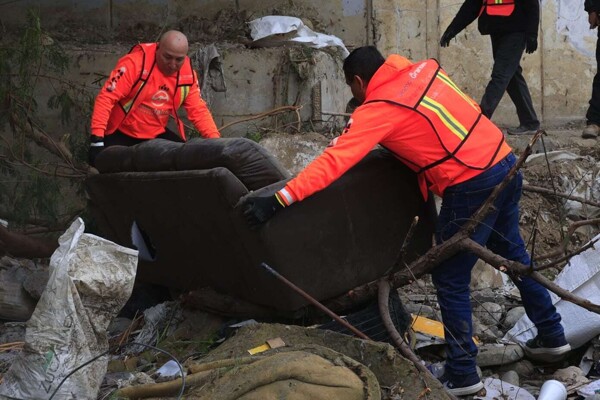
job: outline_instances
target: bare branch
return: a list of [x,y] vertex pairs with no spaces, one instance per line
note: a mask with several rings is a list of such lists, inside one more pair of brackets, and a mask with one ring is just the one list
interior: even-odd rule
[[54,239],[39,238],[35,238],[9,231],[8,229],[1,225],[0,226],[0,254],[8,254],[15,257],[32,258],[46,258],[51,256],[54,251],[58,246],[58,242]]
[[598,239],[594,239],[594,240],[589,242],[575,251],[567,254],[560,258],[539,266],[534,267],[534,270],[539,271],[545,270],[567,261],[574,256],[579,254],[591,248],[593,248]]
[[464,250],[472,252],[489,264],[497,268],[506,267],[511,275],[529,276],[540,284],[560,297],[579,306],[595,313],[600,314],[600,305],[595,304],[586,299],[581,298],[562,288],[538,272],[532,271],[530,267],[515,261],[511,261],[499,256],[491,251],[481,246],[469,238],[465,238],[459,245]]
[[294,111],[297,115],[300,122],[299,109],[303,106],[282,106],[269,111],[258,114],[252,115],[248,117],[239,120],[233,121],[224,125],[219,128],[219,132],[235,124],[266,117],[289,111]]
[[533,192],[549,195],[562,198],[569,200],[575,201],[600,208],[600,203],[577,196],[555,192],[555,191],[541,187],[525,184],[523,186],[523,190]]
[[[600,224],[600,218],[595,218],[597,219],[593,219],[578,221],[570,225],[565,235],[562,243],[558,249],[554,252],[536,257],[535,260],[536,261],[558,257],[562,256],[566,251],[570,242],[570,239],[573,235],[576,230],[582,226]],[[579,252],[575,252],[576,255]]]

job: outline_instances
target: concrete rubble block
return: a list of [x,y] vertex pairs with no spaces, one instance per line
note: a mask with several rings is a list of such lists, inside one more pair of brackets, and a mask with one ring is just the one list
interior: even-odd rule
[[11,268],[4,268],[0,269],[0,318],[15,321],[25,321],[29,319],[35,308],[36,303],[32,297],[27,293],[23,287],[23,283],[30,272],[21,267],[13,267]]
[[514,326],[517,322],[520,319],[525,315],[525,311],[524,307],[520,306],[511,309],[507,312],[505,318],[503,322],[503,324],[506,328],[510,328]]
[[479,352],[477,356],[477,364],[482,368],[486,367],[509,364],[520,360],[525,356],[522,349],[519,345],[507,344],[509,345],[499,344],[485,344],[479,347]]
[[502,273],[493,267],[481,260],[478,260],[472,270],[471,275],[471,291],[480,290],[486,288],[502,288],[504,285],[504,281],[502,275]]
[[473,320],[473,331],[474,335],[478,337],[481,340],[485,342],[495,342],[498,338],[502,337],[502,333],[494,326],[490,326],[483,323],[476,317],[474,315]]
[[46,268],[38,268],[34,270],[27,276],[23,282],[23,287],[28,294],[34,299],[39,299],[46,287],[49,277],[49,270],[46,266]]
[[283,166],[291,175],[295,175],[305,167],[325,149],[330,141],[325,136],[312,132],[295,135],[273,134],[262,139],[259,143],[269,151]]
[[490,302],[486,302],[474,307],[473,314],[478,317],[480,321],[484,324],[491,326],[495,326],[499,325],[503,315],[504,307],[496,303]]
[[510,384],[514,386],[520,386],[520,380],[519,376],[517,372],[513,370],[510,370],[502,374],[501,379],[501,380]]
[[438,317],[436,311],[430,306],[422,304],[408,303],[404,303],[406,310],[410,313],[414,315],[421,316],[430,319],[436,320]]
[[517,373],[519,377],[529,378],[540,373],[533,364],[532,362],[526,359],[522,359],[514,363],[503,365],[498,368],[498,371],[502,372],[513,371]]

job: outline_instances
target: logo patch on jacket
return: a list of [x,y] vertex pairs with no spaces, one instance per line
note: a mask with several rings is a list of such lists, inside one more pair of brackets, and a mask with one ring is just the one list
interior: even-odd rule
[[164,90],[159,90],[152,96],[151,100],[152,104],[157,107],[161,107],[162,106],[169,101],[169,97],[168,93]]

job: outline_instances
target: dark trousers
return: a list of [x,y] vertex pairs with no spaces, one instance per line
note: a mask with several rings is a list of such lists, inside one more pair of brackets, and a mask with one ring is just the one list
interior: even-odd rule
[[[472,339],[473,333],[470,291],[471,271],[478,258],[475,254],[468,252],[460,252],[433,269],[431,273],[442,315],[447,346],[446,370],[450,377],[476,375],[476,363],[477,347]],[[515,260],[529,266],[530,258],[519,230],[519,204],[522,188],[522,176],[520,171],[495,200],[493,212],[489,213],[471,236],[473,240],[509,260]],[[501,183],[517,160],[511,152],[505,159],[481,174],[465,182],[449,187],[444,191],[441,209],[436,226],[436,241],[439,245],[456,233],[464,223],[470,220],[475,212],[488,197],[497,185]],[[526,275],[514,281],[520,292],[523,305],[528,317],[535,325],[540,336],[547,339],[559,338],[564,335],[561,319],[553,304],[549,293],[541,284]]]
[[597,70],[593,80],[592,93],[591,98],[589,102],[590,105],[586,114],[587,123],[600,125],[600,73],[599,69],[600,65],[600,30],[598,31],[599,39],[596,44],[596,52]]
[[501,34],[491,34],[491,39],[494,62],[490,81],[480,102],[482,113],[490,119],[506,91],[509,95],[516,108],[520,126],[535,129],[539,128],[540,124],[535,111],[527,84],[522,74],[520,63],[526,44],[526,34],[521,32]]
[[[117,145],[124,146],[131,146],[153,139],[141,139],[132,137],[121,132],[117,130],[113,133],[105,136],[104,141],[105,148],[106,147]],[[157,136],[156,139],[164,139],[176,142],[186,142],[179,135],[168,129],[166,129],[165,132]]]

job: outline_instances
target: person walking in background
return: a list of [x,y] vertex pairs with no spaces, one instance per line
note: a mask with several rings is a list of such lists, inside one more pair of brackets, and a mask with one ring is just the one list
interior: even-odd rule
[[[163,34],[158,43],[145,43],[134,46],[131,51],[120,59],[95,100],[91,123],[91,134],[88,164],[94,166],[97,155],[106,147],[113,145],[131,146],[156,137],[178,142],[185,142],[184,126],[177,113],[180,106],[184,107],[190,120],[203,137],[218,138],[220,135],[212,116],[200,94],[197,76],[187,55],[188,43],[186,36],[181,32],[172,30]],[[170,116],[176,119],[179,135],[168,129],[167,124]]]
[[443,34],[440,41],[441,47],[447,47],[452,39],[478,17],[478,31],[483,35],[490,35],[494,62],[491,77],[480,103],[482,112],[486,117],[491,118],[505,92],[509,95],[516,108],[519,123],[519,127],[507,129],[507,133],[516,135],[521,134],[533,134],[539,129],[540,123],[534,109],[530,93],[526,82],[523,76],[520,61],[524,51],[529,54],[536,51],[539,20],[539,0],[465,0],[455,17]]
[[[582,133],[582,138],[597,138],[600,134],[600,71],[598,71],[598,67],[600,67],[600,42],[596,41],[596,54],[597,70],[593,80],[591,99],[589,101],[589,107],[586,114],[586,120],[587,124]],[[585,9],[588,13],[589,29],[597,29],[599,24],[600,0],[585,0],[584,5]]]

